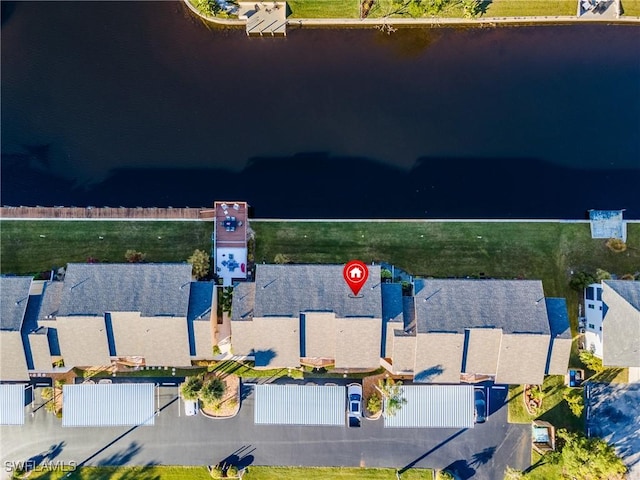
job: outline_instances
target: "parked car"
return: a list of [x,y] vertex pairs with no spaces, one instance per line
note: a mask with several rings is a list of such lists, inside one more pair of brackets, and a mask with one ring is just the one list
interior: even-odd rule
[[347,385],[348,407],[348,421],[349,427],[360,427],[360,420],[362,416],[362,385],[355,383]]
[[474,413],[474,423],[484,423],[486,420],[487,409],[486,404],[486,399],[485,392],[483,388],[474,388],[474,406],[475,404]]
[[198,400],[184,400],[183,403],[184,403],[185,415],[188,416],[192,416],[197,415],[198,411],[199,403],[198,405]]

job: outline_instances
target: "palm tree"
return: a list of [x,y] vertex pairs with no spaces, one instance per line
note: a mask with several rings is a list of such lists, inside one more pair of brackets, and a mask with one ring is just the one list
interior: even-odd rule
[[384,380],[379,380],[377,388],[380,392],[385,401],[384,415],[388,417],[394,416],[402,407],[408,401],[402,396],[403,392],[401,387],[402,382],[387,378]]
[[202,388],[203,384],[202,379],[198,376],[189,376],[186,381],[181,387],[181,391],[182,395],[185,400],[194,400],[198,398],[198,395]]
[[220,400],[221,400],[224,395],[226,388],[226,386],[222,379],[215,377],[204,383],[200,391],[200,398],[206,403],[215,403]]

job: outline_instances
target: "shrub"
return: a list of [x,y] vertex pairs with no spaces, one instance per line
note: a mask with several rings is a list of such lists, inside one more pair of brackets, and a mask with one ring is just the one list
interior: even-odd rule
[[235,466],[232,465],[228,467],[226,473],[227,477],[237,477],[238,475],[238,468]]
[[583,400],[582,389],[566,389],[563,393],[563,397],[567,403],[572,413],[577,417],[581,416],[584,408],[584,404]]
[[455,480],[455,479],[454,475],[446,470],[441,470],[443,471],[439,471],[437,477],[438,480]]
[[207,252],[202,250],[196,249],[193,253],[186,261],[192,265],[192,273],[195,278],[199,280],[205,278],[209,274],[210,264],[210,256]]
[[584,350],[580,352],[579,357],[583,364],[590,370],[596,373],[600,373],[605,369],[600,358],[596,357],[593,353],[589,351]]
[[607,240],[606,245],[611,251],[618,253],[623,252],[627,249],[627,245],[626,244],[622,239],[615,238],[611,238]]
[[199,394],[201,399],[205,402],[209,404],[216,404],[224,395],[226,388],[224,381],[218,377],[214,377],[206,382],[202,387]]
[[222,467],[218,466],[215,466],[210,468],[210,474],[212,478],[216,479],[220,479],[224,478],[224,473]]
[[382,404],[380,396],[374,393],[369,398],[367,402],[367,409],[370,413],[374,415],[378,414],[381,410],[382,408]]
[[195,400],[202,388],[203,384],[202,379],[198,376],[191,376],[186,378],[186,382],[181,385],[181,391],[182,395],[185,400]]
[[583,271],[581,272],[577,272],[573,274],[571,279],[569,283],[571,288],[577,291],[581,292],[590,284],[595,283],[596,279],[593,275]]
[[142,252],[137,251],[133,249],[128,249],[125,253],[125,258],[127,262],[132,263],[140,263],[144,261],[146,257],[146,254]]

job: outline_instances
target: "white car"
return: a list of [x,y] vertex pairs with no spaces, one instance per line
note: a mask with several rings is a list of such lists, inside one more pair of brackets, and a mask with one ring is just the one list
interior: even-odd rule
[[349,427],[360,427],[360,420],[362,416],[362,385],[355,383],[347,385],[348,414],[348,423]]
[[185,412],[186,417],[187,416],[192,416],[197,415],[198,411],[199,403],[198,405],[198,400],[183,400]]

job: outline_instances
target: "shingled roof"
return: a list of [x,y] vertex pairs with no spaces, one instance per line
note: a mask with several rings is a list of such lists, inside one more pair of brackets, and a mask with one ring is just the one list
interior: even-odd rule
[[20,332],[28,303],[30,286],[32,281],[32,277],[10,277],[2,276],[0,279],[0,290],[1,294],[0,301],[0,330]]
[[481,327],[501,328],[504,333],[528,333],[549,334],[550,330],[547,315],[546,305],[541,280],[470,280],[446,279],[444,280],[422,280],[416,288],[415,301],[418,333],[437,332],[450,332],[463,333],[465,329]]
[[603,282],[613,290],[636,310],[640,312],[640,281],[616,280],[606,280]]
[[57,316],[61,301],[64,283],[59,281],[49,281],[45,283],[43,290],[41,303],[38,315],[38,321],[51,320]]
[[607,366],[628,367],[640,367],[640,281],[614,281],[608,280],[603,282],[603,300],[608,308],[603,321],[603,364]]
[[[358,296],[354,298],[353,294],[343,278],[343,265],[256,265],[254,317],[292,317],[306,311],[334,311],[337,318],[360,317],[381,318],[382,309],[379,266],[369,266],[369,276]],[[242,319],[235,316],[241,312],[234,312],[234,319]]]
[[141,312],[142,316],[148,317],[159,316],[175,316],[186,317],[188,308],[192,268],[190,264],[69,264],[66,272],[58,316],[100,316],[109,311]]

